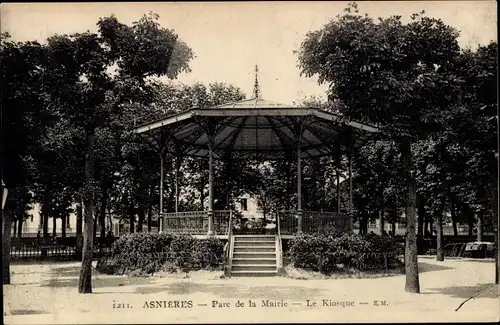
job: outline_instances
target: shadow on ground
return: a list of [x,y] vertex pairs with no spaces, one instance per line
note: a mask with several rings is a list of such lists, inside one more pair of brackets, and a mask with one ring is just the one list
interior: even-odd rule
[[[260,298],[280,300],[281,299],[291,299],[299,300],[308,297],[314,298],[326,290],[313,288],[307,288],[299,286],[264,286],[223,284],[206,284],[193,282],[189,281],[185,282],[178,282],[167,284],[158,283],[158,278],[154,277],[134,277],[102,275],[93,270],[92,288],[110,288],[124,286],[136,286],[134,293],[145,294],[165,293],[172,295],[187,295],[199,293],[205,293],[214,295],[223,298],[232,298],[236,296],[243,298]],[[41,287],[62,288],[67,287],[74,288],[78,286],[80,267],[72,265],[52,268],[48,279],[43,280]]]
[[173,295],[189,295],[199,293],[211,294],[223,298],[232,298],[237,297],[255,299],[261,298],[278,300],[283,299],[296,300],[300,300],[307,296],[309,300],[319,296],[326,290],[317,288],[308,288],[297,286],[252,286],[225,284],[203,284],[188,282],[180,282],[167,285],[150,287],[138,287],[135,292],[144,294],[165,293]]
[[43,259],[43,260],[38,258],[26,259],[16,259],[11,258],[11,265],[42,265],[51,265],[58,264],[56,265],[67,264],[73,264],[74,266],[75,260],[71,258],[67,259],[59,260],[55,258],[54,259],[48,258],[50,259]]
[[[151,277],[123,277],[113,276],[103,277],[93,276],[92,281],[92,288],[104,288],[124,286],[133,285],[142,285],[149,284],[153,283],[156,279]],[[56,277],[50,279],[44,280],[41,285],[43,287],[59,288],[68,287],[78,288],[79,279],[78,277],[67,279],[59,279]]]
[[436,271],[440,271],[453,269],[453,267],[446,266],[442,265],[433,264],[422,262],[419,261],[418,266],[419,264],[419,273],[422,273]]
[[487,298],[498,299],[499,296],[498,291],[498,286],[493,284],[478,284],[480,285],[468,286],[455,286],[439,288],[428,288],[433,292],[426,292],[422,294],[432,294],[447,295],[451,297],[458,298],[467,299],[473,296],[480,298]]
[[47,312],[42,310],[31,310],[19,309],[17,310],[11,310],[11,315],[34,315],[43,314],[47,314]]
[[[81,267],[72,265],[73,266],[65,266],[51,269],[51,272],[47,273],[50,277],[49,279],[45,279],[41,284],[42,287],[52,287],[56,288],[69,287],[78,287],[79,277]],[[97,272],[93,268],[92,275],[92,284],[93,288],[97,288],[116,287],[130,285],[140,285],[151,284],[157,279],[153,277],[136,277],[114,276],[104,275]],[[65,278],[58,278],[63,277]]]

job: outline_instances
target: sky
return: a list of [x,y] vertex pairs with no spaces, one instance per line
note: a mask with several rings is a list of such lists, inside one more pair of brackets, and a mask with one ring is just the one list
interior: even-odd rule
[[[237,85],[251,98],[255,75],[254,66],[259,65],[259,80],[262,98],[287,104],[309,96],[325,97],[326,85],[318,85],[316,78],[301,77],[297,57],[293,50],[298,50],[307,32],[317,30],[341,13],[347,2],[274,2],[152,3],[19,3],[1,4],[1,30],[9,32],[15,41],[36,40],[43,42],[53,34],[68,34],[90,30],[95,32],[98,19],[113,14],[123,23],[129,24],[151,11],[159,14],[161,26],[174,30],[193,50],[196,56],[191,64],[192,72],[179,75],[178,81],[187,84],[198,82],[206,84],[217,81]],[[475,48],[479,44],[483,45],[497,39],[496,1],[409,1],[403,2],[365,1],[358,2],[360,11],[374,17],[385,17],[399,14],[406,20],[411,14],[424,10],[428,16],[440,18],[446,23],[457,28],[461,33],[459,40],[461,46]]]

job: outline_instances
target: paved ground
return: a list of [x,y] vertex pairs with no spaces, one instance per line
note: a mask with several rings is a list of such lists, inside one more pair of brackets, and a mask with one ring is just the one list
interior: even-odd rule
[[[77,294],[79,263],[12,265],[12,284],[4,287],[5,324],[102,323],[150,323],[265,322],[363,322],[412,321],[417,322],[440,321],[496,321],[499,317],[498,286],[491,285],[494,279],[494,265],[492,260],[448,260],[439,264],[432,257],[419,257],[421,294],[409,294],[404,291],[404,275],[399,276],[365,279],[295,280],[285,278],[242,278],[220,279],[220,273],[208,272],[199,272],[186,279],[180,276],[139,278],[94,274],[93,280],[94,294]],[[255,302],[255,307],[249,307],[249,301]],[[238,300],[245,306],[236,307]],[[262,300],[269,300],[264,307]],[[213,308],[214,300],[219,303]],[[151,308],[157,305],[162,308]]]

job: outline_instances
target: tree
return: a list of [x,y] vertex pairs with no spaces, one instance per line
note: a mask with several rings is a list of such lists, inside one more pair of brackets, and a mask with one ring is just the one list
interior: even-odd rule
[[444,261],[443,216],[445,211],[449,210],[450,203],[449,198],[449,192],[452,187],[451,180],[454,178],[455,172],[450,165],[452,163],[448,154],[449,138],[445,132],[438,132],[424,141],[421,141],[415,145],[415,156],[417,191],[426,196],[427,200],[422,208],[430,212],[434,219],[436,231],[437,253],[436,260],[440,261]]
[[407,230],[405,247],[406,291],[416,293],[420,291],[418,272],[415,205],[416,201],[415,176],[412,172],[412,144],[419,139],[424,139],[431,133],[440,129],[447,120],[447,113],[456,101],[458,79],[453,68],[453,61],[459,55],[458,32],[438,19],[426,17],[422,13],[412,15],[410,24],[403,24],[400,16],[381,18],[376,22],[367,15],[360,15],[356,3],[351,3],[345,10],[344,15],[338,16],[322,29],[308,34],[299,51],[299,59],[302,72],[308,76],[318,75],[321,83],[326,82],[330,83],[329,96],[343,102],[342,113],[351,118],[378,125],[387,139],[396,141],[401,157],[404,184],[406,189],[405,210]]
[[[498,226],[498,153],[497,140],[498,132],[495,120],[498,116],[497,85],[497,67],[498,45],[496,41],[484,46],[480,46],[476,51],[464,50],[457,62],[458,68],[465,82],[461,85],[465,103],[456,113],[455,134],[457,142],[461,144],[462,151],[456,154],[469,170],[468,180],[475,198],[491,211],[490,216],[497,235],[496,242],[497,248],[495,281],[498,283],[500,272],[498,253]],[[483,201],[487,198],[488,203]]]
[[[79,130],[81,138],[85,140],[85,155],[83,171],[85,181],[82,189],[84,209],[84,241],[82,267],[79,282],[79,293],[92,293],[91,278],[91,264],[93,256],[93,243],[95,199],[97,191],[95,172],[97,142],[102,140],[100,129],[105,128],[121,117],[124,104],[134,102],[146,103],[151,97],[151,76],[175,78],[179,73],[189,71],[189,61],[194,57],[191,49],[178,39],[178,35],[174,31],[159,27],[157,15],[151,14],[128,26],[120,23],[114,16],[101,18],[98,23],[98,34],[88,33],[69,35],[56,35],[48,39],[52,75],[60,78],[60,87],[55,88],[51,94],[68,117],[73,127]],[[114,72],[109,71],[115,67]]]
[[13,42],[7,33],[0,33],[1,84],[2,94],[1,98],[2,114],[2,181],[9,190],[9,194],[2,215],[2,230],[3,284],[10,284],[10,246],[11,230],[14,219],[21,217],[31,201],[30,187],[36,174],[35,169],[35,162],[33,152],[37,145],[37,140],[44,131],[43,125],[44,109],[47,103],[43,91],[43,71],[42,66],[44,58],[44,51],[42,46],[35,42]]

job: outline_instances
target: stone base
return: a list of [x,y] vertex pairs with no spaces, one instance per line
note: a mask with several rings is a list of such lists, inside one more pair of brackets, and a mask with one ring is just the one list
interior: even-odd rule
[[231,269],[229,265],[225,265],[224,268],[224,276],[227,278],[231,277]]

